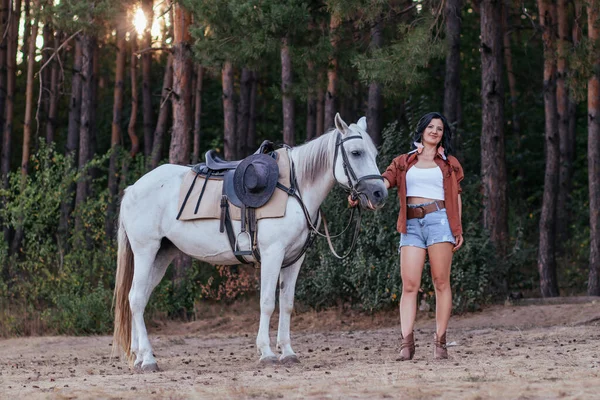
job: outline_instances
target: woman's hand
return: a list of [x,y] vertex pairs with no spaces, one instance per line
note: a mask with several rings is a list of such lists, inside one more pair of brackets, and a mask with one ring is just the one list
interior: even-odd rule
[[359,204],[359,200],[357,199],[353,199],[351,193],[348,197],[348,201],[349,207],[355,207]]
[[460,235],[455,236],[455,246],[452,251],[455,252],[461,248],[464,243],[463,235],[462,234],[458,234]]

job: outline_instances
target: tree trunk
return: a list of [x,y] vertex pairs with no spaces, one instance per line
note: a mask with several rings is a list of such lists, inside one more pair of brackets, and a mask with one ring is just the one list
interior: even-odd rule
[[[146,51],[142,56],[142,88],[143,110],[144,145],[144,155],[150,156],[153,146],[153,121],[154,117],[153,112],[151,88],[151,76],[152,52]],[[152,39],[151,30],[154,16],[153,7],[153,0],[142,0],[142,8],[146,18],[147,23],[144,32],[142,49],[148,49],[152,47]]]
[[247,145],[248,141],[249,116],[250,108],[250,95],[252,75],[252,71],[244,67],[241,72],[240,83],[240,90],[239,103],[237,111],[236,136],[237,136],[236,151],[235,159],[240,159],[246,157],[249,153],[250,149]]
[[[82,39],[80,34],[75,37],[75,46],[73,64],[73,74],[71,82],[71,93],[69,105],[69,116],[67,137],[66,150],[66,154],[70,159],[71,165],[76,165],[77,151],[79,140],[79,135],[81,112],[82,82]],[[68,188],[66,196],[61,205],[61,216],[59,224],[59,235],[61,239],[65,238],[69,230],[69,223],[73,206],[73,194],[77,186],[73,184]]]
[[[32,133],[32,119],[33,109],[34,87],[35,53],[36,45],[34,40],[30,40],[28,48],[26,61],[27,67],[25,97],[25,111],[23,133],[22,160],[21,161],[21,192],[25,191],[26,183],[26,179],[28,172],[28,163],[30,158],[30,154]],[[23,225],[24,221],[22,209],[20,208],[18,222],[16,225],[16,230],[11,249],[11,254],[17,254],[21,246],[24,234],[24,229]],[[32,37],[37,37],[38,23],[37,18],[32,26],[31,33]]]
[[[5,115],[4,115],[7,93],[7,50],[10,46],[8,45],[11,35],[7,35],[9,40],[1,40],[0,43],[0,140],[3,140],[4,135],[3,135],[5,127]],[[10,11],[9,13],[10,0],[0,0],[1,11],[0,14],[0,27],[4,33],[8,26]],[[1,154],[0,157],[3,161]]]
[[569,218],[570,188],[572,165],[573,160],[569,158],[570,139],[569,132],[569,94],[566,86],[567,64],[566,58],[569,45],[569,29],[567,4],[566,0],[558,0],[557,7],[558,30],[557,51],[557,87],[556,91],[557,101],[559,145],[559,179],[558,188],[556,224],[556,231],[557,243],[562,243],[567,239]]
[[543,201],[541,213],[539,230],[540,234],[538,259],[537,261],[540,278],[540,289],[543,297],[553,297],[559,295],[557,279],[555,251],[556,229],[556,210],[559,168],[559,140],[557,128],[556,81],[556,65],[554,60],[556,49],[554,38],[555,34],[556,12],[555,5],[549,0],[538,0],[538,6],[541,26],[543,30],[544,56],[544,85],[545,127],[545,143],[546,161],[544,183]]
[[[90,147],[91,131],[92,127],[91,122],[93,112],[94,100],[94,57],[96,42],[95,38],[89,34],[83,34],[82,39],[82,63],[81,76],[83,83],[81,94],[81,114],[79,140],[79,152],[78,163],[79,169],[82,175],[77,183],[76,198],[75,204],[77,208],[87,199],[89,188],[89,173],[85,171],[86,166],[91,157]],[[76,232],[83,232],[81,217],[79,214],[76,223]]]
[[[2,143],[2,149],[0,152],[0,164],[3,164],[3,157],[4,123],[4,113],[6,101],[7,67],[7,44],[7,40],[2,40],[0,43],[0,143]],[[1,8],[0,13],[0,28],[4,32],[8,26],[9,8],[9,0],[1,0],[0,3]],[[10,268],[8,265],[0,266],[0,278],[3,278],[6,283],[10,280]],[[4,180],[1,174],[0,177],[0,187],[4,188]],[[4,198],[0,197],[0,207],[4,207]],[[0,217],[0,227],[5,225],[4,221]],[[8,229],[4,228],[6,235],[6,239],[9,236]],[[10,35],[7,36],[10,40]]]
[[[31,40],[28,47],[29,47],[26,60],[27,62],[27,68],[25,96],[25,111],[23,133],[23,141],[21,167],[22,183],[22,188],[24,188],[24,178],[28,172],[28,164],[30,156],[32,133],[32,119],[33,109],[34,87],[34,79],[35,59],[36,45],[35,40]],[[31,34],[33,38],[37,38],[38,26],[38,20],[36,19],[34,24],[32,25]],[[37,8],[36,3],[34,0],[34,8]]]
[[[308,141],[315,137],[316,137],[316,113],[317,101],[316,97],[315,88],[313,85],[309,85],[307,92],[307,103],[306,131],[306,141]],[[308,61],[307,66],[309,76],[313,78],[314,72],[314,61]]]
[[510,100],[512,111],[512,118],[511,123],[513,132],[517,140],[518,145],[520,142],[520,125],[518,116],[516,79],[513,68],[511,44],[511,37],[512,29],[509,22],[510,0],[505,0],[502,9],[502,14],[504,53],[504,59],[506,67],[510,96]]
[[[578,101],[572,96],[570,96],[569,103],[569,136],[568,159],[575,161],[576,139],[577,115],[577,107]],[[572,44],[576,49],[580,44],[582,35],[583,35],[580,23],[573,23],[571,34],[572,36]],[[576,21],[581,21],[583,13],[583,3],[579,1],[574,3],[574,17]],[[571,165],[571,177],[573,174],[573,165]]]
[[[190,49],[191,38],[188,30],[191,20],[190,14],[176,2],[174,6],[173,77],[173,96],[171,100],[173,112],[173,126],[169,154],[169,163],[186,164],[190,162],[190,140],[192,111],[191,107],[192,81],[192,67]],[[176,291],[181,285],[186,275],[186,271],[191,265],[191,258],[182,254],[175,258],[173,280]]]
[[139,139],[136,132],[136,126],[138,110],[138,100],[137,77],[137,57],[136,53],[137,49],[137,40],[135,35],[131,35],[131,42],[130,72],[131,92],[131,112],[128,127],[128,135],[131,141],[131,147],[130,154],[131,158],[135,157],[139,151]]
[[190,161],[191,151],[190,141],[192,108],[191,110],[192,78],[192,67],[190,49],[190,38],[188,29],[190,22],[190,14],[180,6],[176,5],[174,10],[175,14],[173,56],[173,96],[171,101],[173,110],[173,127],[169,155],[169,162],[176,164],[188,164]]
[[200,158],[200,150],[201,128],[202,104],[203,79],[204,77],[204,67],[201,65],[197,65],[196,80],[196,88],[194,114],[194,135],[193,150],[192,163],[195,164],[199,162]]
[[484,227],[489,230],[492,242],[501,257],[506,253],[508,237],[507,176],[505,160],[505,151],[503,123],[504,119],[504,98],[502,58],[501,3],[495,0],[484,0],[480,3],[481,33],[482,87],[481,93],[482,101],[481,170],[483,190],[484,220]]
[[250,102],[249,119],[247,140],[246,144],[246,148],[251,150],[256,147],[256,122],[257,118],[256,111],[258,79],[258,74],[256,71],[252,71],[252,76],[250,88]]
[[288,37],[282,39],[281,46],[281,84],[282,98],[283,120],[283,139],[284,143],[290,146],[295,146],[295,135],[294,122],[295,118],[294,99],[292,91],[293,85],[292,77],[293,75],[291,58]]
[[[369,85],[367,115],[367,130],[376,146],[380,146],[382,142],[382,99],[381,83],[375,82],[371,82]],[[382,17],[381,15],[371,29],[371,49],[374,50],[381,48],[383,41],[382,33],[383,27]]]
[[233,73],[233,67],[231,62],[227,61],[223,64],[222,73],[223,106],[224,114],[224,157],[228,160],[233,160],[235,157],[235,151],[236,147],[235,140],[235,115],[236,117],[234,98]]
[[323,80],[323,75],[321,71],[317,75],[317,80],[316,89],[317,93],[316,114],[316,136],[321,136],[324,132],[324,120],[325,110],[324,106],[325,98],[325,94],[321,84]]
[[[89,123],[90,127],[89,132],[89,153],[88,160],[91,160],[97,152],[97,124],[96,119],[97,115],[96,111],[98,107],[98,80],[100,63],[99,65],[99,46],[95,39],[93,51],[93,66],[91,88],[91,105],[89,119]],[[100,177],[101,173],[98,167],[90,168],[90,176],[93,181]],[[89,195],[94,195],[91,191],[92,187],[88,184]]]
[[[460,154],[461,144],[458,128],[461,120],[460,109],[461,86],[460,85],[460,48],[461,18],[462,0],[447,0],[445,6],[447,51],[445,69],[444,94],[444,103],[443,107],[444,113],[448,121],[454,129],[454,133],[452,145],[456,154]],[[490,27],[486,34],[491,35],[486,38],[487,42],[497,40],[495,36],[500,29],[498,25],[497,27]],[[501,66],[501,60],[496,60],[495,57],[488,53],[486,57],[489,63],[497,64]],[[493,12],[499,12],[501,6],[494,4]],[[497,21],[498,17],[489,15],[485,18],[491,18]],[[495,73],[495,66],[490,66],[494,71],[491,73]],[[493,56],[495,59],[488,59]],[[482,32],[484,30],[482,22]],[[491,79],[496,79],[496,77],[491,77]],[[484,56],[482,52],[482,61]]]
[[363,98],[363,94],[364,90],[359,79],[354,79],[352,87],[353,90],[351,98],[352,99],[350,119],[352,121],[357,121],[360,117],[364,116],[364,105],[365,101]]
[[[588,82],[588,165],[590,221],[590,255],[589,264],[588,295],[600,296],[600,71],[600,56],[596,47],[593,59],[594,63],[593,73]],[[588,17],[588,36],[591,43],[597,43],[600,38],[600,5],[596,2],[589,0],[587,9]]]
[[49,105],[51,89],[51,80],[52,70],[51,65],[45,65],[49,60],[54,48],[54,38],[53,29],[50,23],[45,23],[43,27],[43,32],[42,36],[44,42],[42,52],[41,64],[46,66],[40,74],[41,86],[41,92],[39,98],[40,102],[38,106],[38,131],[44,134],[47,132],[47,127],[49,115]]
[[27,55],[29,46],[28,46],[31,30],[32,24],[31,26],[30,0],[24,0],[24,6],[22,11],[20,7],[17,11],[19,13],[23,13],[24,20],[22,34],[23,40],[23,44],[21,48],[22,54],[22,60],[27,60]]
[[[511,0],[504,0],[502,7],[502,26],[504,49],[504,60],[506,68],[508,87],[509,87],[511,111],[511,125],[516,144],[516,152],[521,154],[521,145],[520,126],[518,106],[518,96],[516,78],[513,67],[513,63],[511,41],[512,27],[509,19],[510,13],[510,8]],[[522,181],[524,179],[526,167],[522,162],[517,168],[518,181]],[[517,193],[520,193],[520,186],[517,186]]]
[[21,9],[21,0],[16,0],[14,9],[10,12],[11,20],[9,29],[7,31],[8,35],[7,40],[7,52],[6,67],[7,71],[6,96],[6,101],[4,111],[4,129],[2,143],[1,172],[3,183],[3,188],[8,188],[8,175],[10,168],[13,124],[15,103],[14,99],[16,84],[16,57],[18,45],[18,31],[20,12],[14,12]]
[[341,18],[332,13],[330,23],[330,41],[333,53],[329,59],[329,64],[327,73],[328,81],[327,92],[325,98],[324,123],[324,129],[327,130],[334,127],[334,118],[337,111],[337,92],[338,70],[338,61],[337,56],[339,37],[338,30],[341,24]]
[[156,127],[154,134],[152,155],[151,160],[151,168],[153,169],[157,167],[162,157],[163,140],[167,127],[168,118],[171,107],[167,103],[170,97],[173,79],[173,58],[171,54],[168,57],[163,79],[162,93],[161,98],[161,104]]
[[75,158],[79,141],[79,130],[81,114],[81,110],[82,80],[81,76],[82,60],[82,52],[81,35],[77,35],[75,38],[75,53],[73,63],[73,73],[71,85],[71,94],[69,114],[68,131],[66,150],[67,155],[69,155]]
[[[57,60],[54,58],[46,68],[50,70],[49,76],[50,76],[48,100],[48,109],[46,127],[46,142],[51,144],[55,139],[56,125],[58,113],[58,107],[60,91],[59,90],[59,81],[61,78],[59,66]],[[56,52],[60,45],[60,39],[59,41],[60,34],[58,32],[53,38],[53,47]]]
[[108,178],[109,198],[105,228],[106,235],[109,240],[114,236],[115,223],[118,198],[118,185],[119,179],[117,170],[117,166],[119,145],[121,141],[121,126],[123,103],[126,49],[125,34],[123,27],[119,26],[116,31],[117,51],[115,74],[115,84],[113,94],[113,114],[111,130],[111,154],[109,164],[109,174]]

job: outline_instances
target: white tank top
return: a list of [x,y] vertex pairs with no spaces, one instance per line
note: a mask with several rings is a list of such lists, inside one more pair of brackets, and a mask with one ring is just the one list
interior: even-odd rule
[[419,197],[438,200],[445,200],[443,185],[443,175],[441,169],[437,166],[434,168],[419,168],[413,165],[407,172],[406,177],[407,197]]

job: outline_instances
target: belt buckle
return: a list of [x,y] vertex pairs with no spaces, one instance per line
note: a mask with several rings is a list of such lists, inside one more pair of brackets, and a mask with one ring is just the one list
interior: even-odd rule
[[416,218],[420,218],[418,219],[424,218],[425,214],[425,210],[423,206],[419,206],[421,207],[417,207],[414,209],[416,212]]

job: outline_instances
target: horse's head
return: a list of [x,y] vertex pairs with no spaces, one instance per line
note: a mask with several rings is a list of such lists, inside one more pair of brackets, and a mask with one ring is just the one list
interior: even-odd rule
[[360,118],[358,122],[349,126],[344,122],[338,113],[335,117],[336,135],[334,164],[333,168],[335,179],[343,186],[350,189],[352,195],[358,198],[362,208],[371,209],[377,209],[382,207],[387,197],[387,190],[384,184],[376,163],[377,150],[366,130],[367,126],[365,117]]

